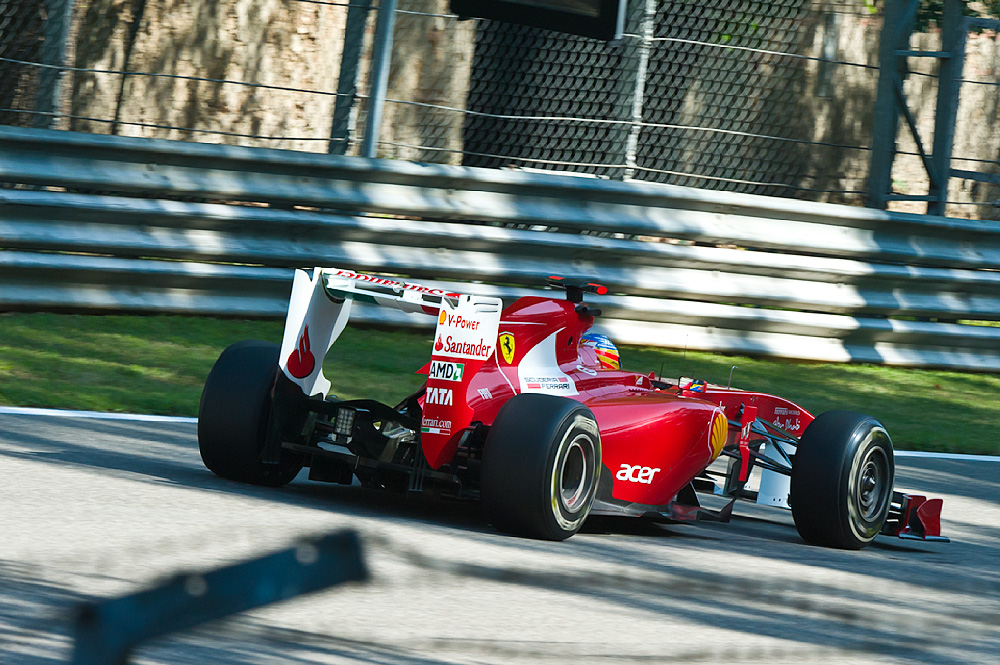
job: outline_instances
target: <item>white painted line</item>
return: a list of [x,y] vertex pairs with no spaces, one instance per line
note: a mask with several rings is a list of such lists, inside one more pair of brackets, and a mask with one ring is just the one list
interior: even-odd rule
[[[155,415],[112,413],[41,408],[0,406],[0,415],[30,415],[39,416],[83,418],[109,420],[157,422],[197,424],[197,418]],[[919,451],[894,450],[894,456],[901,457],[928,458],[937,459],[971,461],[1000,462],[1000,456],[995,456]]]
[[950,460],[973,461],[1000,462],[1000,456],[979,455],[935,452],[895,450],[893,456],[902,457],[929,458]]
[[12,407],[0,406],[0,414],[7,415],[24,415],[58,417],[81,418],[110,420],[180,423],[197,423],[197,418],[155,415],[114,413],[24,407]]

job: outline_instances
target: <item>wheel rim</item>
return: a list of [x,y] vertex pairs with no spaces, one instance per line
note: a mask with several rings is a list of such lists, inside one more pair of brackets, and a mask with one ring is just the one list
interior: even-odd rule
[[885,451],[879,447],[873,447],[867,453],[858,471],[856,501],[857,510],[860,518],[866,522],[872,522],[877,520],[884,510],[888,495],[887,489],[889,482],[889,462]]
[[593,456],[592,444],[586,435],[578,435],[569,445],[562,459],[559,484],[560,494],[560,501],[564,509],[570,513],[577,513],[586,501],[590,491],[591,474],[587,473],[589,458]]

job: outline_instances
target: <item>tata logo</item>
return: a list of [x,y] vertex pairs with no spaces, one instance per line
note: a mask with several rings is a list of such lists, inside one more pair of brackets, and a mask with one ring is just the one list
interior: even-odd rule
[[453,394],[451,389],[445,388],[441,388],[427,387],[425,404],[434,404],[444,406],[449,406],[453,404]]
[[428,374],[429,378],[450,381],[460,382],[463,378],[465,365],[462,363],[456,363],[440,361],[432,361]]
[[654,475],[662,469],[658,468],[653,468],[636,465],[622,464],[620,469],[616,475],[617,480],[627,482],[632,482],[644,484],[651,484],[653,480]]

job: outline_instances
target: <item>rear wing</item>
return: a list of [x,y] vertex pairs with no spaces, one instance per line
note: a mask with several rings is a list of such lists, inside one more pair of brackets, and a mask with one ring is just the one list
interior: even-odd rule
[[[448,325],[449,319],[445,312],[473,310],[483,319],[484,338],[491,345],[495,343],[502,304],[499,298],[461,294],[418,284],[336,268],[314,268],[311,278],[305,271],[296,270],[287,314],[279,359],[280,369],[289,379],[300,387],[305,395],[326,397],[332,385],[322,373],[323,358],[347,325],[353,302],[357,301],[438,317],[438,329]],[[492,338],[487,334],[492,329]]]

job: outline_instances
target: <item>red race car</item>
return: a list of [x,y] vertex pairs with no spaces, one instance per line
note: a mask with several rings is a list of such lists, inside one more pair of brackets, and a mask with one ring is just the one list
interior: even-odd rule
[[[893,491],[893,449],[887,430],[872,416],[835,410],[816,417],[791,401],[771,395],[716,386],[689,379],[674,380],[619,370],[617,351],[607,338],[588,332],[600,311],[583,303],[583,293],[605,293],[605,288],[593,282],[551,278],[548,283],[565,291],[565,298],[523,297],[504,310],[500,298],[461,294],[347,270],[316,268],[312,276],[296,270],[282,345],[247,340],[226,348],[212,369],[201,396],[198,430],[200,453],[207,468],[223,478],[271,486],[287,484],[307,465],[310,479],[400,491],[433,491],[442,496],[481,500],[488,521],[502,532],[558,541],[575,534],[591,514],[643,517],[666,522],[727,521],[736,499],[791,509],[797,530],[807,542],[841,548],[862,548],[880,534],[940,541],[941,500]],[[354,301],[384,305],[438,318],[430,361],[418,371],[428,376],[422,388],[393,406],[367,399],[343,400],[334,397],[322,369],[324,356],[346,325]],[[719,511],[701,507],[697,494],[707,492],[730,499]]]

